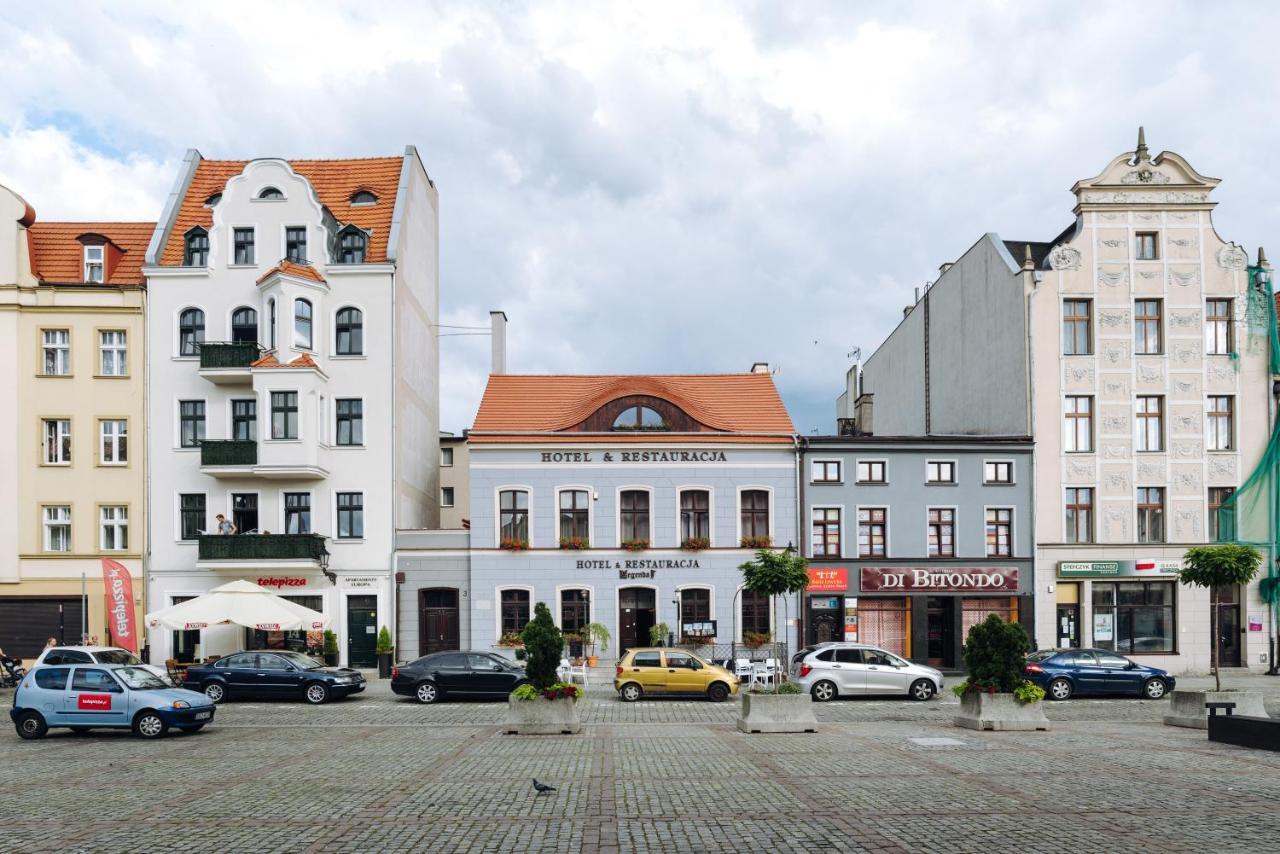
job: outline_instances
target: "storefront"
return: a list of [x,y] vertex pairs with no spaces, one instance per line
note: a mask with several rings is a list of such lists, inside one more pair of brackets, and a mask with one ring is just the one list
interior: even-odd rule
[[1031,618],[1030,591],[1026,586],[1030,569],[1017,565],[889,565],[835,566],[817,562],[810,567],[810,585],[806,591],[805,642],[844,641],[871,644],[918,662],[945,669],[962,668],[960,651],[969,629],[993,614],[1008,622],[1026,622]]
[[[1101,561],[1062,561],[1058,563],[1057,600],[1057,645],[1066,648],[1086,646],[1110,650],[1127,655],[1167,655],[1179,653],[1178,620],[1179,587],[1176,575],[1181,566],[1180,559],[1148,559]],[[1224,628],[1229,641],[1221,647],[1223,666],[1240,666],[1239,630],[1241,625],[1238,605],[1222,609],[1227,618]]]

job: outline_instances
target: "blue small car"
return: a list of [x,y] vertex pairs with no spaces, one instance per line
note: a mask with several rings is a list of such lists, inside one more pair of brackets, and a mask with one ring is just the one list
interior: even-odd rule
[[150,739],[163,736],[172,725],[185,732],[196,732],[212,721],[215,710],[214,703],[202,694],[184,689],[171,688],[155,675],[142,667],[127,665],[82,664],[78,665],[42,665],[34,667],[24,678],[16,690],[10,715],[19,736],[25,739],[43,738],[50,727],[68,727],[75,732],[84,732],[94,728],[129,728],[139,737]]
[[1044,689],[1048,698],[1054,700],[1066,700],[1075,695],[1093,695],[1126,694],[1156,700],[1175,688],[1176,678],[1165,670],[1139,664],[1111,651],[1102,649],[1050,649],[1033,652],[1028,656],[1024,672],[1026,678]]

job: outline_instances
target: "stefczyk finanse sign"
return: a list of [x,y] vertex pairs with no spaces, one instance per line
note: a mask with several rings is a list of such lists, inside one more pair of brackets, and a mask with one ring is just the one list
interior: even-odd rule
[[861,588],[862,592],[889,591],[989,592],[1017,593],[1019,575],[1017,567],[955,567],[933,568],[891,567],[863,567],[860,572]]

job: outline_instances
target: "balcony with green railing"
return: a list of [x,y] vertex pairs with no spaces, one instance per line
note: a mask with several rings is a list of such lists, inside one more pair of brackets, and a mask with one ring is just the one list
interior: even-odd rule
[[199,345],[200,374],[215,383],[237,383],[250,381],[250,365],[261,357],[263,350],[256,342],[204,342]]
[[[201,443],[201,468],[218,469],[250,469],[258,462],[258,447],[255,441],[205,440]],[[211,475],[218,471],[210,471]]]
[[325,536],[318,534],[239,534],[225,535],[209,534],[198,537],[199,560],[203,562],[224,562],[269,563],[279,561],[312,561],[318,564],[327,553],[325,546]]

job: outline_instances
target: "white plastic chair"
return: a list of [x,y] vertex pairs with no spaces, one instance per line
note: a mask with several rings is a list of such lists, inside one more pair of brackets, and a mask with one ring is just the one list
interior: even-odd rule
[[754,688],[757,684],[766,685],[770,684],[772,681],[774,669],[770,667],[764,662],[757,661],[752,663],[752,670],[750,688]]
[[562,658],[557,666],[556,673],[558,680],[562,682],[567,682],[570,680],[571,664],[567,658]]
[[734,662],[733,672],[735,676],[742,680],[751,678],[753,671],[752,664],[749,659],[743,658],[737,658]]
[[568,669],[568,681],[572,682],[576,679],[580,679],[584,688],[588,686],[587,668],[585,659],[577,666],[570,665]]

